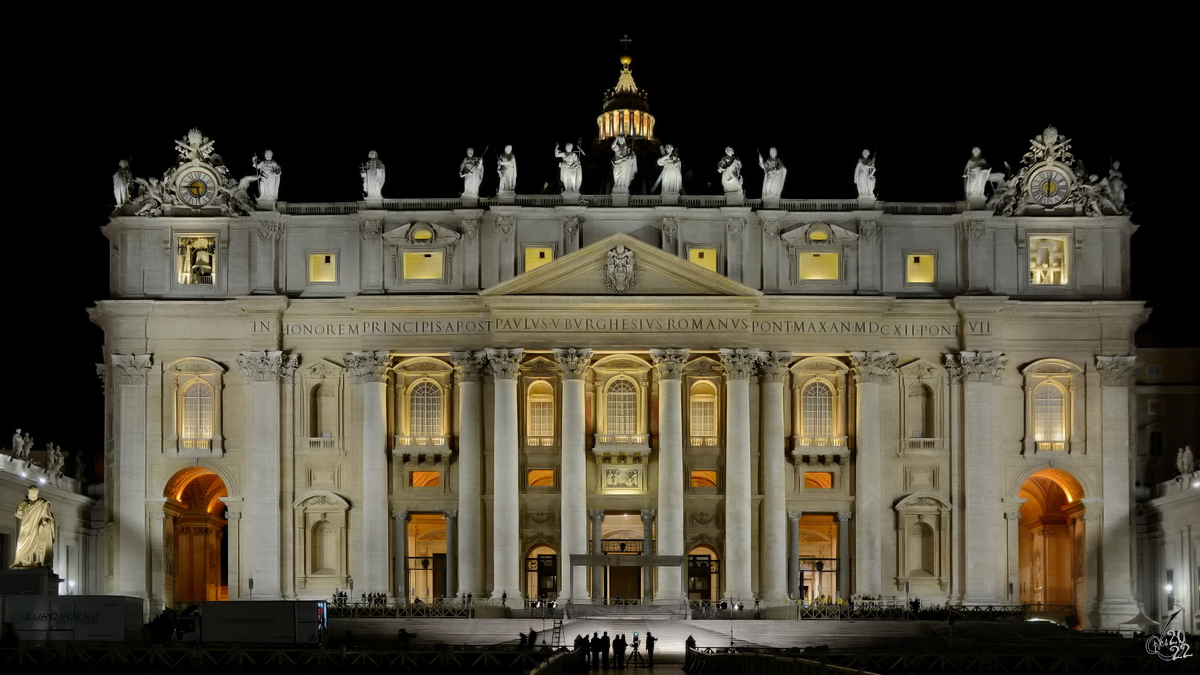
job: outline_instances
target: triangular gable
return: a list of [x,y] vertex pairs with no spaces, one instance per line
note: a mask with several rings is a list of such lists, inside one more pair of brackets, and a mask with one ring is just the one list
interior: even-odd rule
[[[761,297],[762,293],[625,234],[615,234],[531,271],[483,290],[480,296],[539,295],[622,295],[635,296],[694,295]],[[605,274],[610,252],[620,246],[632,251],[638,280],[623,293],[616,293],[605,285]]]

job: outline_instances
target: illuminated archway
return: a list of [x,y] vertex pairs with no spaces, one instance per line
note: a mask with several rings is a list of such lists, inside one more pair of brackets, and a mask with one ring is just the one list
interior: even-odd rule
[[213,471],[202,467],[191,467],[175,473],[168,481],[164,491],[166,521],[163,528],[163,563],[165,605],[176,607],[207,600],[224,600],[228,598],[228,561],[226,508],[222,499],[229,494],[225,481]]
[[1018,543],[1019,575],[1018,599],[1023,603],[1061,605],[1072,605],[1076,616],[1082,616],[1082,605],[1086,597],[1086,545],[1084,491],[1079,481],[1069,473],[1060,469],[1049,468],[1036,471],[1025,480],[1019,491],[1019,497],[1025,500],[1020,509],[1021,514]]
[[713,601],[720,599],[720,564],[718,553],[714,547],[707,545],[698,545],[691,548],[688,552],[688,600]]
[[542,599],[547,600],[553,600],[557,598],[558,592],[558,557],[556,551],[546,544],[537,544],[527,551],[525,559],[525,573],[526,597],[532,600]]

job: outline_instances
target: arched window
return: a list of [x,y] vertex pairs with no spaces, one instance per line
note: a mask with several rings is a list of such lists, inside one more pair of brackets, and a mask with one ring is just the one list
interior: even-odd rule
[[636,434],[638,430],[637,390],[634,384],[625,379],[617,379],[609,386],[606,399],[607,407],[607,434]]
[[1050,382],[1044,382],[1036,387],[1034,391],[1033,414],[1034,441],[1039,442],[1065,442],[1065,417],[1064,392],[1057,384]]
[[427,381],[418,382],[410,391],[409,398],[409,423],[410,435],[416,437],[442,437],[442,391],[435,383]]
[[542,444],[547,446],[553,442],[554,430],[554,395],[553,386],[545,380],[534,381],[529,387],[527,400],[528,418],[527,435],[530,439],[530,445]]
[[212,387],[208,383],[201,381],[194,381],[187,385],[183,393],[182,440],[184,448],[198,448],[207,449],[213,436],[214,418],[214,396]]
[[833,405],[834,401],[832,389],[825,383],[820,381],[813,381],[803,388],[802,401],[802,432],[805,437],[829,437],[833,435],[834,410]]
[[701,381],[692,386],[690,392],[690,435],[692,439],[692,445],[715,445],[717,434],[717,391],[711,382]]
[[309,415],[310,427],[310,437],[331,439],[335,437],[338,429],[338,391],[335,384],[324,382],[313,387],[310,396],[310,411]]

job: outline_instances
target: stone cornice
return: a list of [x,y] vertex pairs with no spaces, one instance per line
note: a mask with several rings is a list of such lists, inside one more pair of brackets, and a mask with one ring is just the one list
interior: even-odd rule
[[563,380],[582,380],[592,359],[592,349],[581,348],[583,349],[567,348],[569,349],[553,349],[553,357],[560,367]]
[[389,352],[380,351],[376,352],[353,352],[345,355],[345,365],[350,374],[352,382],[357,384],[386,382],[388,370],[390,366],[390,357]]
[[897,371],[897,356],[893,353],[881,351],[871,352],[852,352],[850,356],[851,362],[859,382],[870,383],[889,383],[893,381]]
[[1096,356],[1096,367],[1101,377],[1101,385],[1106,386],[1129,386],[1134,384],[1137,372],[1136,356]]
[[740,348],[736,349],[721,349],[719,353],[721,361],[725,369],[727,380],[748,380],[755,370],[760,358],[760,353],[756,350]]
[[153,363],[152,355],[148,354],[134,355],[127,355],[115,354],[111,356],[111,361],[117,376],[117,383],[123,385],[145,385],[147,381],[147,375]]
[[517,379],[523,349],[487,349],[486,352],[489,366],[494,379],[506,379],[513,380]]
[[651,349],[650,353],[652,361],[660,379],[669,380],[679,380],[688,357],[689,351],[685,349]]

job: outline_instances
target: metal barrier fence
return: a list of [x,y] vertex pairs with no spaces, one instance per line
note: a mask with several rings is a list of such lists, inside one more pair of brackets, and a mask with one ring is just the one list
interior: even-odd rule
[[708,601],[690,601],[690,613],[693,619],[721,620],[782,619],[822,620],[905,620],[943,621],[952,620],[979,621],[1020,621],[1036,618],[1056,619],[1064,624],[1076,611],[1072,605],[1027,604],[1021,605],[948,605],[921,606],[915,609],[905,603],[857,602],[853,604],[819,604],[740,609],[720,608],[719,604]]
[[875,671],[840,666],[813,660],[776,654],[707,649],[689,650],[685,657],[685,669],[692,675],[785,675],[846,675],[853,674],[876,675]]
[[129,667],[174,669],[187,668],[219,669],[226,668],[290,668],[307,666],[442,669],[452,672],[479,672],[488,669],[502,670],[533,669],[546,675],[569,672],[570,659],[560,660],[554,656],[572,654],[565,648],[554,651],[487,648],[483,649],[440,647],[407,650],[335,649],[295,647],[256,648],[200,646],[180,647],[156,646],[132,646],[120,643],[104,645],[78,645],[71,643],[27,643],[13,648],[0,648],[0,671],[6,672],[15,667],[33,669],[64,665],[83,666],[110,666],[126,671]]

